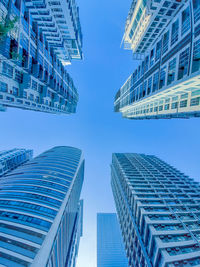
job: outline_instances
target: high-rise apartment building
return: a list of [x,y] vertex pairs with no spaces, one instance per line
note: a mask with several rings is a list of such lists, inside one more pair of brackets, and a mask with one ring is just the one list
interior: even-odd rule
[[140,59],[140,63],[124,84],[116,94],[114,106],[116,112],[121,112],[123,117],[131,119],[148,119],[171,118],[186,118],[200,116],[200,23],[200,0],[174,0],[170,1],[166,0],[141,0],[139,1],[133,0],[126,24],[124,38],[124,44],[126,49],[132,49],[135,58]]
[[124,153],[115,153],[112,159],[112,178],[111,182],[119,220],[130,266],[167,267],[200,266],[200,184],[168,164],[156,157],[151,155]]
[[18,167],[22,164],[26,162],[32,158],[33,152],[32,150],[20,149],[12,149],[10,150],[0,151],[0,176],[1,176],[10,171]]
[[6,175],[2,176],[0,180],[0,266],[17,267],[24,266],[39,267],[72,267],[76,257],[78,244],[82,231],[82,202],[80,202],[80,196],[84,175],[84,161],[82,151],[75,147],[55,147],[45,152]]
[[[5,110],[6,107],[16,107],[25,109],[53,113],[75,113],[78,99],[78,94],[72,79],[66,70],[66,65],[70,64],[72,59],[82,59],[82,36],[79,18],[79,10],[74,0],[61,1],[45,0],[34,1],[26,0],[2,0],[0,3],[0,11],[1,25],[7,25],[11,28],[5,36],[0,33],[0,110]],[[12,29],[10,22],[16,20],[14,29]]]
[[126,255],[125,250],[119,225],[117,218],[117,215],[114,213],[98,213],[97,216],[97,267],[128,267],[128,261]]

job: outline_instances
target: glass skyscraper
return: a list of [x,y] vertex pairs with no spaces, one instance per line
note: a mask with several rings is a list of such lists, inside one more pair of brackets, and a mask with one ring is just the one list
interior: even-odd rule
[[200,184],[155,156],[142,154],[120,153],[115,153],[112,159],[112,176],[111,183],[122,233],[130,266],[167,267],[200,266]]
[[71,59],[82,59],[82,35],[79,17],[79,10],[74,0],[59,0],[61,1],[45,0],[0,0],[0,21],[1,25],[8,24],[12,21],[16,21],[14,29],[11,29],[5,36],[0,33],[0,110],[3,111],[8,107],[14,107],[31,110],[53,113],[63,113],[67,114],[75,112],[78,100],[78,95],[77,90],[72,79],[66,70],[65,66],[71,64]]
[[0,182],[0,265],[11,267],[29,266],[34,267],[72,267],[76,259],[79,240],[82,233],[82,210],[83,204],[80,200],[80,196],[84,175],[84,160],[81,150],[71,147],[66,147],[55,147],[45,152],[11,172],[1,177]]
[[16,168],[22,164],[26,162],[32,158],[33,152],[32,150],[20,149],[12,149],[10,150],[0,151],[0,176]]
[[97,267],[128,267],[128,261],[126,255],[125,250],[119,225],[117,218],[117,215],[114,213],[98,213],[97,216]]
[[200,115],[200,17],[200,0],[174,0],[170,1],[166,0],[138,0],[140,1],[133,0],[126,24],[124,38],[123,37],[125,48],[133,50],[134,59],[139,59],[140,63],[124,84],[119,90],[116,95],[114,104],[116,112],[121,112],[123,117],[131,119],[148,119],[171,118],[180,118],[199,117]]

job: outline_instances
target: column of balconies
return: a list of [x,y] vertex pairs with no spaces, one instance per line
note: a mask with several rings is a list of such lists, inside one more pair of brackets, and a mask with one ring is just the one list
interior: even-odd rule
[[[181,117],[200,116],[200,95],[198,90],[199,64],[199,46],[200,42],[199,27],[199,20],[194,18],[193,12],[198,14],[199,7],[195,7],[192,1],[187,1],[179,11],[174,19],[173,19],[152,48],[149,54],[145,58],[134,73],[129,78],[118,92],[115,99],[115,111],[121,111],[124,117],[136,119],[161,118]],[[173,32],[176,25],[180,26]]]

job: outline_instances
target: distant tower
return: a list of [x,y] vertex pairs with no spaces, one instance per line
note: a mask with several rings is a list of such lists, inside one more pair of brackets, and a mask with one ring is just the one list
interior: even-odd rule
[[133,50],[133,58],[141,61],[137,69],[132,73],[124,84],[119,90],[116,95],[114,104],[116,112],[121,112],[123,117],[131,119],[149,119],[172,118],[187,118],[200,116],[200,85],[199,81],[200,77],[200,0],[176,0],[168,1],[162,0],[158,1],[154,0],[143,0],[139,1],[133,0],[126,24],[124,38],[123,37],[125,48]]
[[1,176],[10,171],[16,168],[22,164],[26,162],[32,158],[33,152],[32,150],[20,149],[12,149],[10,150],[0,151],[0,176]]
[[125,250],[120,230],[119,224],[117,219],[117,215],[114,213],[98,213],[97,216],[97,267],[128,267],[128,261],[126,257]]
[[162,267],[200,266],[200,184],[182,173],[173,167],[156,157],[151,155],[137,154],[131,154],[115,153],[112,159],[112,177],[111,182],[118,215],[127,253],[129,260],[129,264],[131,267],[135,266]]
[[7,175],[2,176],[0,180],[0,259],[0,265],[12,267],[28,266],[35,267],[57,266],[60,267],[73,267],[77,253],[79,240],[82,233],[82,202],[79,201],[84,175],[84,160],[81,150],[71,147],[66,147],[62,146],[53,148],[43,153],[27,163],[13,171]]
[[27,0],[7,0],[0,2],[0,22],[3,27],[7,20],[8,27],[12,28],[9,23],[17,18],[14,29],[9,30],[4,37],[0,32],[0,111],[4,111],[8,107],[12,107],[43,112],[61,114],[66,114],[75,113],[78,100],[78,93],[73,81],[65,67],[70,64],[73,59],[81,60],[83,58],[82,51],[82,34],[79,16],[79,10],[75,0],[46,1],[42,0],[33,1]]

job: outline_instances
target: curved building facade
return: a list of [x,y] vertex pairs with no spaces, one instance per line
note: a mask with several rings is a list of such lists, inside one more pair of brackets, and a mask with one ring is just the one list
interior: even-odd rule
[[84,162],[81,150],[71,147],[63,147],[53,148],[43,153],[27,163],[13,171],[9,175],[5,175],[1,178],[0,185],[0,265],[13,267],[30,266],[40,267],[47,266],[70,266],[71,258],[73,254],[73,239],[76,235],[76,226],[80,216],[80,206],[79,201],[84,175]]
[[17,148],[9,150],[4,151],[0,151],[0,176],[18,167],[22,164],[26,162],[32,158],[33,152],[32,150],[20,149],[15,149]]

